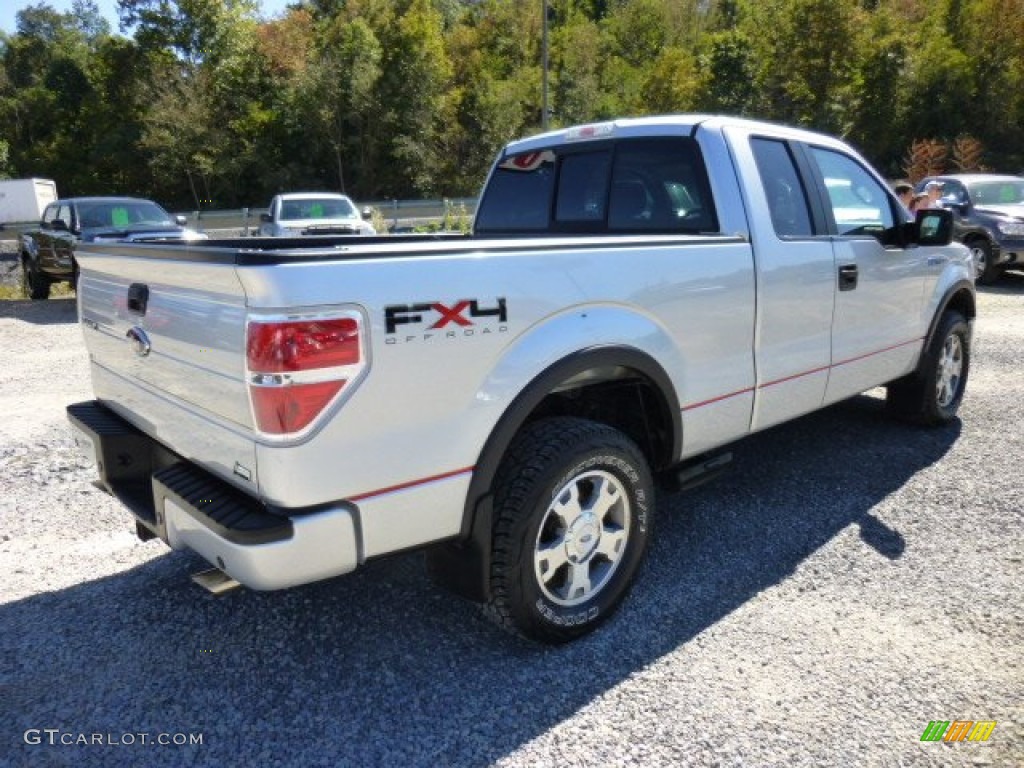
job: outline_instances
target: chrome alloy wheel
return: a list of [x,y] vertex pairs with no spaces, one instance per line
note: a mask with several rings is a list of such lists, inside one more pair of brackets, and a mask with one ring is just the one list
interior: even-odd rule
[[959,391],[963,367],[963,344],[959,335],[951,333],[945,340],[939,357],[936,381],[936,397],[938,405],[943,408],[948,407],[955,399]]
[[569,480],[554,496],[540,524],[534,552],[534,569],[538,585],[546,597],[559,606],[572,606],[585,602],[603,588],[622,561],[630,533],[632,513],[626,488],[616,476],[605,471],[596,470],[583,473]]

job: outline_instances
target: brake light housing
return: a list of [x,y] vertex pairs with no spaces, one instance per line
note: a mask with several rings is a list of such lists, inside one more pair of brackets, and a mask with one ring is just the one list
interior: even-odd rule
[[250,315],[246,327],[246,379],[255,428],[262,436],[272,439],[292,439],[305,436],[315,429],[321,417],[352,391],[367,369],[367,356],[364,317],[356,309],[328,313],[279,316]]

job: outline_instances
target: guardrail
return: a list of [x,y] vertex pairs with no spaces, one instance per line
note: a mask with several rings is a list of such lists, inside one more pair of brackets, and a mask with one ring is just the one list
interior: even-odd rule
[[[435,200],[396,200],[354,201],[359,210],[369,207],[377,211],[388,224],[390,231],[406,231],[418,226],[441,220],[448,209],[460,215],[463,210],[470,217],[475,213],[477,198],[443,198]],[[188,225],[198,231],[227,231],[234,230],[246,236],[258,230],[260,214],[267,212],[265,207],[218,210],[179,211],[172,215],[184,215],[188,221]],[[21,232],[36,226],[36,222],[0,224],[0,240],[16,240]]]
[[[474,214],[478,198],[443,198],[435,200],[396,200],[354,201],[360,212],[368,207],[378,212],[388,224],[390,231],[401,231],[442,219],[449,210],[459,214],[464,211],[470,217]],[[180,211],[176,215],[185,215],[190,226],[198,231],[223,230],[237,230],[244,236],[258,230],[260,214],[268,212],[265,207],[222,210],[194,211]]]

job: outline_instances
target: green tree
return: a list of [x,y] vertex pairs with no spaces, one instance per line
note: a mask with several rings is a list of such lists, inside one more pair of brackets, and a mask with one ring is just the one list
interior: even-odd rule
[[744,0],[740,27],[751,44],[755,57],[754,72],[760,110],[765,117],[833,132],[841,130],[852,77],[853,53],[858,43],[857,31],[860,27],[860,8],[857,0]]
[[871,161],[890,176],[896,177],[901,174],[901,163],[906,144],[905,136],[909,111],[910,88],[905,72],[908,51],[914,44],[911,38],[911,27],[888,7],[877,7],[867,20],[867,34],[863,36],[855,56],[855,69],[851,91],[851,99],[846,111],[846,119],[843,130]]
[[243,21],[254,20],[258,9],[257,0],[118,0],[119,16],[122,28],[134,27],[136,40],[142,49],[148,51],[172,51],[184,61],[194,64],[203,61],[216,64],[233,53],[237,46],[237,29]]
[[[679,103],[679,92],[692,86],[692,58],[679,47],[670,52],[666,50],[681,40],[683,22],[675,14],[688,3],[660,0],[633,0],[614,6],[600,25],[602,42],[601,55],[597,63],[600,73],[601,91],[603,95],[599,116],[606,117],[661,111],[670,104]],[[656,82],[657,77],[674,78],[682,76],[684,82]],[[648,103],[648,98],[656,98],[660,103],[656,106]]]
[[0,179],[11,178],[11,169],[9,161],[9,146],[7,141],[3,139],[0,139]]
[[646,111],[653,113],[668,113],[692,111],[696,109],[703,90],[702,78],[697,65],[697,59],[690,52],[678,47],[671,47],[664,50],[654,61],[648,72],[642,88],[643,103]]
[[578,16],[553,32],[551,38],[551,51],[553,107],[553,125],[568,125],[591,121],[605,114],[605,92],[601,81],[602,40],[599,25],[584,16]]
[[710,111],[745,116],[757,114],[757,90],[754,80],[755,61],[751,49],[750,42],[742,31],[732,29],[712,33],[703,40],[699,63],[702,74],[702,90],[698,98],[701,108]]
[[970,130],[985,146],[992,159],[998,166],[1014,169],[1024,168],[1024,0],[973,0],[964,7],[960,36],[962,49],[969,60],[974,82],[974,100],[967,108]]
[[[258,204],[275,191],[305,187],[338,188],[365,197],[468,194],[477,189],[498,148],[509,139],[534,132],[542,125],[541,3],[530,0],[299,0],[279,19],[259,20],[255,0],[120,0],[121,23],[135,37],[112,36],[93,0],[77,0],[69,14],[41,2],[19,11],[16,32],[0,36],[0,149],[8,158],[0,173],[53,176],[65,193],[138,192],[175,206]],[[552,126],[644,113],[701,110],[771,119],[845,135],[886,172],[897,175],[912,146],[952,146],[959,137],[971,137],[971,164],[1015,171],[1024,167],[1024,0],[549,0],[549,101]]]
[[[541,103],[540,70],[534,49],[512,45],[506,48],[507,56],[496,57],[488,42],[495,38],[507,40],[509,31],[521,28],[519,24],[530,20],[514,15],[523,9],[504,3],[505,14],[500,19],[493,15],[467,16],[448,38],[448,47],[453,65],[454,86],[449,95],[456,119],[442,138],[443,153],[446,159],[444,174],[447,184],[444,194],[461,195],[476,194],[500,146],[511,139],[537,129],[540,122],[539,108]],[[487,24],[478,23],[486,18]]]
[[95,39],[90,36],[94,30],[94,5],[84,3],[77,6],[84,15],[79,18],[70,13],[60,13],[43,3],[19,11],[16,17],[17,33],[3,41],[2,56],[4,77],[0,86],[0,121],[4,125],[11,166],[16,174],[46,176],[62,180],[64,190],[75,190],[86,167],[82,147],[88,145],[88,127],[81,119],[82,106],[91,95],[92,87],[89,75],[90,55]]
[[969,107],[974,101],[975,90],[969,57],[956,47],[949,35],[936,24],[930,24],[930,33],[922,34],[915,48],[909,53],[907,62],[909,90],[907,125],[907,135],[917,138],[950,138],[961,133],[970,133],[971,112]]
[[[161,17],[142,16],[136,37],[149,65],[148,80],[142,92],[147,104],[139,146],[146,152],[155,181],[172,199],[189,200],[200,208],[238,204],[241,188],[253,178],[253,170],[259,163],[260,136],[273,117],[265,106],[266,79],[260,58],[254,4],[246,0],[180,0],[184,18],[163,22]],[[152,48],[163,34],[167,36],[162,48]],[[130,0],[122,0],[121,7],[124,12]]]
[[[381,74],[382,48],[373,31],[361,18],[350,22],[339,16],[326,24],[318,53],[308,66],[298,85],[300,108],[309,120],[308,125],[324,148],[330,160],[329,165],[334,171],[329,186],[344,192],[348,183],[361,192],[372,190],[376,150],[373,121],[377,111],[377,90]],[[346,164],[351,170],[346,180]]]
[[444,166],[438,140],[446,128],[446,118],[453,119],[447,99],[451,82],[452,68],[442,38],[443,18],[428,0],[411,0],[407,10],[385,31],[380,92],[382,137],[385,162],[381,180],[383,190],[393,195],[430,195],[439,193],[442,181],[440,173]]
[[82,127],[76,141],[80,142],[77,150],[84,160],[76,188],[91,194],[154,194],[153,180],[146,163],[140,163],[138,142],[143,130],[142,121],[146,105],[139,96],[144,83],[139,77],[146,69],[141,53],[133,41],[120,37],[108,36],[98,39],[89,65],[90,92],[81,105],[80,122]]

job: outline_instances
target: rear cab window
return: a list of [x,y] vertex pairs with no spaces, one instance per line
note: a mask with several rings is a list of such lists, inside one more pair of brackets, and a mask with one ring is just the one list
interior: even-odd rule
[[495,167],[481,201],[474,228],[478,234],[548,234],[552,233],[689,234],[719,232],[718,221],[701,153],[695,140],[687,137],[658,137],[589,142],[503,156]]

